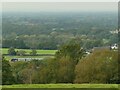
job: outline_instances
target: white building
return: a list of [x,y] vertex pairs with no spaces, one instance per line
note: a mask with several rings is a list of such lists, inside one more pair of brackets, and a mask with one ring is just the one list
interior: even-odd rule
[[119,45],[115,44],[111,46],[111,49],[116,50],[118,50],[118,46]]
[[38,60],[43,60],[43,58],[15,58],[11,59],[12,62],[21,61],[25,61]]

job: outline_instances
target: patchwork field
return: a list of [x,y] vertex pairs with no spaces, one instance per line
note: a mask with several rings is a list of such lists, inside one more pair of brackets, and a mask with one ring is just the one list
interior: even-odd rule
[[118,88],[118,85],[116,84],[20,84],[16,85],[3,85],[3,88]]

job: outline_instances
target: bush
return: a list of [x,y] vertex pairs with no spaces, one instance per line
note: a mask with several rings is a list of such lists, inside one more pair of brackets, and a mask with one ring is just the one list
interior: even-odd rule
[[26,51],[22,50],[20,50],[16,52],[17,55],[24,56],[26,53]]
[[32,56],[37,55],[37,51],[33,49],[30,53],[30,55],[34,55]]
[[11,55],[16,55],[16,53],[15,49],[11,47],[10,49],[9,47],[8,54]]

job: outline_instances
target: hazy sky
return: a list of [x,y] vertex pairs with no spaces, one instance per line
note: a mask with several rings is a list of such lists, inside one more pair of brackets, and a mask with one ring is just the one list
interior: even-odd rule
[[6,3],[2,3],[2,11],[5,12],[9,11],[9,12],[13,11],[12,12],[20,11],[18,12],[33,12],[48,11],[57,12],[61,11],[65,12],[70,11],[117,11],[118,7],[118,3],[116,2],[95,2],[97,3],[93,2],[4,2]]

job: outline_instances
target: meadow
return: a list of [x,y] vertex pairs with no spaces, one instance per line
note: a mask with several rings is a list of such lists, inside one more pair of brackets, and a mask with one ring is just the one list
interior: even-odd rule
[[[36,50],[37,52],[37,54],[56,54],[54,53],[58,50]],[[32,51],[29,49],[15,49],[15,51],[19,50],[17,51],[22,50],[26,51],[26,54],[28,54]],[[2,48],[2,54],[8,54],[8,48]]]
[[[37,56],[29,56],[31,55],[27,56],[28,55],[24,56],[19,56],[15,55],[9,56],[11,55],[6,55],[4,56],[6,60],[10,60],[14,58],[53,58],[55,53],[57,50],[36,50],[38,55],[39,54],[41,55]],[[29,49],[15,49],[15,51],[23,50],[27,53],[25,54],[28,54],[32,51]],[[2,48],[2,54],[8,54],[8,48]],[[45,55],[46,54],[48,55]]]
[[17,85],[4,85],[1,87],[6,88],[118,88],[118,84],[17,84],[19,85],[15,84]]

